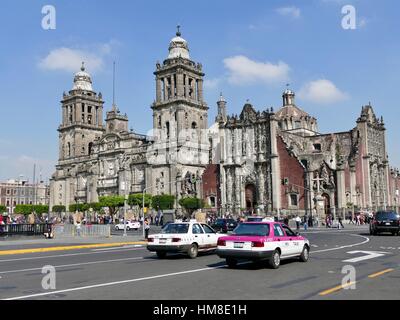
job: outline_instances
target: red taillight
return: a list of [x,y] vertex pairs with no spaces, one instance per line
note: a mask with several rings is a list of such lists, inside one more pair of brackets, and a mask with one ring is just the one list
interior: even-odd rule
[[154,242],[154,238],[148,238],[148,242]]
[[259,241],[256,241],[252,242],[252,247],[261,248],[259,247],[264,247],[264,242]]
[[180,242],[181,240],[181,238],[173,238],[172,241],[174,243]]
[[217,245],[220,246],[226,246],[226,241],[221,239],[219,239]]

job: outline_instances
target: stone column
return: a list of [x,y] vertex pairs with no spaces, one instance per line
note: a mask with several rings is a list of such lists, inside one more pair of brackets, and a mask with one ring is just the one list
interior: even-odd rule
[[161,79],[157,78],[156,79],[156,100],[157,102],[161,102],[161,91],[162,93],[161,86]]
[[280,164],[278,152],[277,141],[278,138],[277,133],[277,122],[275,118],[271,117],[270,128],[271,153],[271,169],[272,191],[272,204],[274,209],[278,211],[281,209],[281,179]]
[[369,160],[369,156],[364,156],[362,161],[363,175],[363,188],[364,206],[368,207],[372,207],[372,198],[370,184],[370,171]]
[[346,202],[345,189],[345,173],[343,169],[338,169],[337,172],[337,190],[338,204],[338,208],[341,209],[346,207],[345,200]]
[[350,169],[350,187],[351,201],[355,206],[359,206],[360,205],[358,202],[356,188],[356,170],[355,166],[351,166]]
[[198,80],[198,101],[202,102],[204,100],[203,93],[203,79],[199,79],[201,80]]
[[178,70],[177,75],[177,94],[178,98],[182,98],[184,94],[184,87],[183,74],[182,72]]

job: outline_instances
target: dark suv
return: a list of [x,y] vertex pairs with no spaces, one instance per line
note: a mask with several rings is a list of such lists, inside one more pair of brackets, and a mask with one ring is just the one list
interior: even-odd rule
[[399,235],[400,231],[400,215],[395,212],[385,211],[381,211],[376,213],[370,224],[370,234],[372,235],[376,235],[379,233],[385,232],[389,232],[393,234],[394,235]]
[[225,233],[229,232],[227,231],[232,231],[237,227],[238,223],[233,219],[226,219],[220,218],[219,220],[218,218],[212,226],[215,229],[213,230],[219,231]]

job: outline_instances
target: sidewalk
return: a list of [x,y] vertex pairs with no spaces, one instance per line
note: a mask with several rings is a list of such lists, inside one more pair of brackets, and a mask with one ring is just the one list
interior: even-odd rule
[[79,246],[83,245],[100,244],[104,245],[105,244],[130,243],[143,242],[144,240],[143,236],[136,235],[132,236],[129,235],[125,237],[121,235],[115,235],[109,238],[99,237],[67,237],[55,239],[35,238],[24,237],[23,239],[13,240],[4,239],[0,239],[0,251],[7,250],[26,249],[47,247],[69,246],[74,245]]

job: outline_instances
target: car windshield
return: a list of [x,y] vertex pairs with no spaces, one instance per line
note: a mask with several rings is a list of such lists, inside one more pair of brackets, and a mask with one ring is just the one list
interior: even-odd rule
[[269,235],[269,225],[267,224],[249,224],[243,223],[245,224],[241,224],[234,230],[233,235],[243,236],[247,235],[248,236],[265,236]]
[[163,228],[161,232],[163,234],[183,234],[188,233],[189,228],[189,224],[178,224],[170,223]]
[[399,218],[399,217],[396,213],[392,212],[378,212],[376,215],[376,219],[379,220],[395,220]]
[[249,217],[248,220],[250,222],[261,222],[263,219],[264,218],[256,217]]

